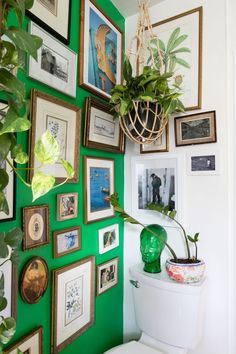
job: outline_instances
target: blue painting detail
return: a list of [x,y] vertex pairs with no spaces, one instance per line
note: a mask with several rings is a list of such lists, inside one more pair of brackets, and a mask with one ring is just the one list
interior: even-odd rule
[[71,248],[75,247],[75,243],[77,235],[77,232],[74,233],[70,232],[70,233],[65,235],[66,241],[66,246],[67,250],[71,249]]
[[117,35],[99,16],[91,7],[90,9],[89,39],[88,72],[88,82],[92,85],[96,87],[109,94],[111,94],[112,88],[116,85],[117,81]]
[[102,168],[90,167],[90,208],[91,212],[96,212],[101,210],[110,209],[110,204],[108,198],[110,194],[110,170],[107,168]]

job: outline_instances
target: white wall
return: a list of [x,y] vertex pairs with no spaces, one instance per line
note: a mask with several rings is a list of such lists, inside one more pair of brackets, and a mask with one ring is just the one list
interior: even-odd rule
[[[234,183],[232,162],[234,156],[232,152],[235,147],[233,140],[234,125],[232,117],[233,113],[231,106],[233,100],[232,91],[232,83],[226,80],[232,76],[232,50],[233,36],[231,41],[225,36],[232,30],[230,22],[225,21],[233,10],[233,0],[180,0],[167,0],[153,7],[150,11],[153,23],[203,5],[203,40],[202,111],[216,110],[217,128],[217,143],[175,148],[173,118],[170,123],[170,153],[162,153],[162,157],[172,155],[179,156],[183,161],[183,167],[181,171],[182,187],[180,198],[182,203],[181,218],[190,234],[194,232],[200,232],[199,255],[207,262],[207,292],[205,318],[202,343],[192,354],[235,354],[236,350],[233,336],[235,307],[233,306],[235,285],[230,281],[236,274],[232,271],[234,242],[233,208],[234,204]],[[128,270],[130,266],[141,261],[139,250],[139,237],[140,229],[134,226],[126,225],[125,230],[125,252],[124,335],[125,341],[138,336],[138,330],[135,323],[134,313],[132,305],[131,286],[128,281]],[[192,152],[205,154],[217,152],[220,158],[220,174],[212,176],[186,176],[186,152]],[[139,147],[128,141],[125,159],[125,208],[131,212],[131,187],[133,182],[131,178],[131,161],[133,156],[139,156]],[[127,18],[126,27],[126,43],[128,44],[136,28],[137,16]],[[177,231],[168,229],[168,240],[179,251],[181,247]],[[166,251],[163,260],[168,256]],[[157,160],[160,155],[156,154]],[[227,90],[230,94],[227,97]],[[144,160],[146,155],[142,155]]]

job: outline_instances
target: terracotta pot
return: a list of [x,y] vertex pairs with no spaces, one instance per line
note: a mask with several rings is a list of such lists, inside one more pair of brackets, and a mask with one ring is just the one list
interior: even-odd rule
[[177,282],[182,283],[193,283],[201,281],[204,275],[205,267],[205,262],[202,260],[198,260],[197,262],[193,263],[177,263],[172,260],[168,259],[166,262],[166,270],[169,277]]

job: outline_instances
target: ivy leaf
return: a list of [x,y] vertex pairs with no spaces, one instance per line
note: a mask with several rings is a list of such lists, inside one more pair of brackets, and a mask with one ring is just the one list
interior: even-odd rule
[[17,249],[15,249],[11,254],[11,255],[10,259],[12,263],[16,266],[18,266],[20,262],[20,257],[19,253]]
[[7,299],[4,297],[0,297],[0,312],[4,310],[7,306]]
[[0,191],[4,191],[2,190],[7,186],[9,182],[9,178],[8,174],[4,169],[0,169]]
[[[9,255],[9,248],[4,239],[2,237],[0,240],[0,258],[3,258],[4,259],[8,257]],[[2,236],[2,233],[1,234]]]
[[3,319],[0,324],[0,343],[5,344],[7,344],[15,333],[16,329],[16,322],[14,318],[10,317]]
[[10,247],[14,249],[18,247],[21,243],[22,242],[23,234],[22,230],[19,228],[13,228],[13,229],[6,233],[5,240],[5,241]]
[[42,136],[36,143],[34,151],[37,159],[43,164],[49,164],[51,165],[58,161],[59,156],[60,154],[60,150],[59,146],[57,142],[49,131],[46,131]]
[[23,83],[15,77],[12,73],[7,70],[3,68],[1,68],[0,71],[0,80],[1,84],[5,90],[12,93],[13,94],[15,94],[19,102],[23,102],[25,97],[25,87]]
[[15,110],[11,108],[9,108],[7,114],[2,128],[0,131],[0,135],[11,132],[12,133],[17,132],[21,132],[29,130],[31,126],[31,122],[27,119],[27,113],[25,113],[25,115],[21,117],[17,114]]
[[37,172],[33,177],[31,186],[33,195],[33,201],[34,201],[43,195],[49,192],[53,187],[55,183],[55,177],[46,175],[41,172]]
[[71,179],[74,177],[75,172],[71,164],[67,161],[63,159],[60,160],[60,161],[65,170],[67,174],[67,176],[70,180]]
[[127,55],[125,55],[124,66],[123,70],[123,74],[125,81],[130,81],[132,78],[132,68],[131,64]]
[[11,151],[11,156],[15,161],[16,163],[20,164],[24,164],[28,162],[29,158],[27,154],[22,150],[22,146],[19,144],[18,144],[14,146]]
[[5,160],[9,152],[12,143],[10,134],[5,134],[1,136],[0,137],[0,160]]
[[0,211],[6,213],[4,214],[9,215],[9,208],[7,200],[5,196],[4,192],[0,191]]
[[19,24],[22,28],[23,19],[25,12],[25,1],[23,0],[6,0],[7,5],[8,4],[15,9],[16,14],[18,19]]
[[27,10],[31,8],[32,8],[33,4],[34,4],[34,0],[25,0],[25,7]]

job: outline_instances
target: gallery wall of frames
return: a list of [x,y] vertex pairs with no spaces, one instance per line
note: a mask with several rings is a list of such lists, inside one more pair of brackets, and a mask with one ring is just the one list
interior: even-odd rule
[[[36,141],[45,129],[49,129],[60,143],[62,156],[74,166],[76,172],[72,181],[55,190],[33,203],[31,192],[18,180],[12,179],[7,192],[11,211],[8,217],[0,213],[0,231],[7,231],[16,226],[24,229],[24,239],[20,253],[21,261],[18,270],[5,268],[2,270],[8,274],[5,286],[9,302],[5,315],[15,315],[17,322],[17,332],[10,344],[4,348],[4,353],[13,354],[18,347],[23,353],[44,354],[63,352],[64,353],[97,354],[121,343],[123,334],[123,224],[114,214],[108,200],[109,194],[117,190],[123,203],[124,177],[124,139],[118,125],[114,123],[107,104],[112,87],[121,80],[121,68],[123,45],[124,20],[110,1],[70,0],[57,1],[45,0],[36,0],[33,7],[27,14],[25,23],[30,33],[43,37],[43,45],[39,52],[38,62],[30,59],[27,65],[26,75],[19,74],[27,89],[27,95],[31,102],[30,118],[32,122],[31,132],[17,137],[19,142],[30,154],[29,167],[36,167],[37,163],[32,152]],[[57,164],[52,170],[48,169],[46,173],[51,173],[61,182],[65,176]],[[28,179],[32,178],[33,173],[29,172]]]

